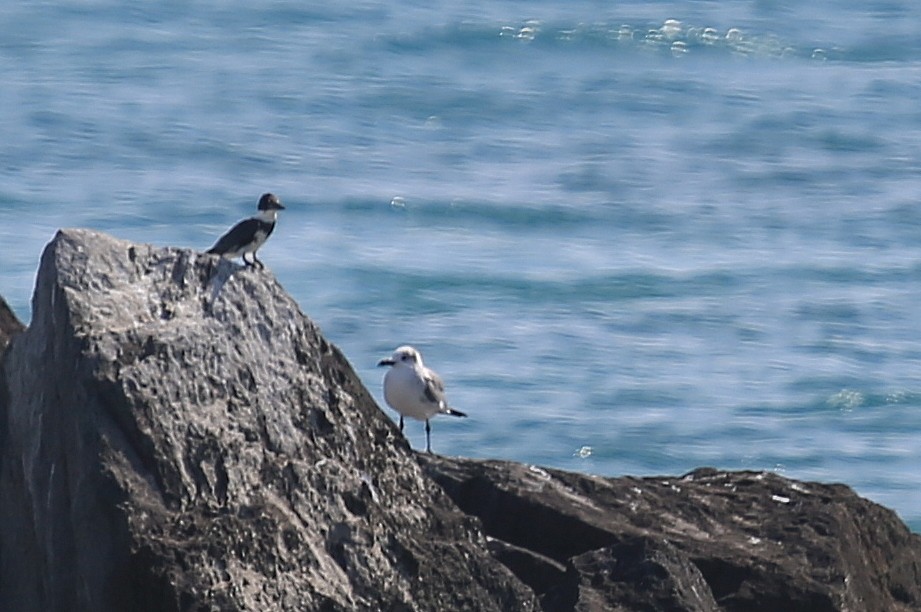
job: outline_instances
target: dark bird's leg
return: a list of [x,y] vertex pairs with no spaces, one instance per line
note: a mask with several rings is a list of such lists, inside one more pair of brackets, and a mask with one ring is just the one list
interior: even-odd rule
[[400,416],[399,427],[401,432],[403,431],[404,425],[404,419],[402,415]]
[[256,253],[254,252],[253,251],[252,256],[253,262],[255,266],[257,266],[260,270],[264,269],[264,264],[256,257]]
[[246,258],[247,253],[245,251],[242,255],[242,258],[244,265],[249,266],[251,266],[252,265],[250,261]]
[[429,420],[427,418],[425,422],[426,442],[426,449],[427,453],[432,454],[431,448],[430,441],[430,433],[431,429]]

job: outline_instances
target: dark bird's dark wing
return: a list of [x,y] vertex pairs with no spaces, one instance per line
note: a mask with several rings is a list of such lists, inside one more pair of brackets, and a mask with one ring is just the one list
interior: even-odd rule
[[212,248],[206,252],[212,254],[223,254],[236,251],[249,243],[259,228],[260,224],[259,220],[255,218],[250,218],[239,222],[220,238]]

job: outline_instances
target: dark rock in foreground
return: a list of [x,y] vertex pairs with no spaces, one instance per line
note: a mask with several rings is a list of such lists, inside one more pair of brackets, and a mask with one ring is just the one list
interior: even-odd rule
[[426,478],[394,425],[379,409],[339,351],[326,342],[271,275],[189,251],[135,245],[81,229],[57,234],[42,256],[29,329],[14,338],[3,362],[0,400],[0,610],[88,610],[536,610],[535,595],[490,554],[475,521],[463,515],[434,482]]
[[921,542],[890,511],[858,497],[845,486],[794,482],[774,475],[700,470],[679,478],[601,478],[502,462],[414,455],[336,348],[328,343],[271,275],[190,251],[135,245],[82,229],[59,232],[41,258],[29,329],[0,313],[0,344],[12,338],[0,361],[0,611],[342,610],[753,611],[893,611],[921,609]]
[[509,566],[541,596],[544,610],[664,610],[800,611],[804,612],[921,610],[921,537],[911,533],[892,511],[859,497],[847,486],[793,481],[771,473],[721,472],[705,468],[677,478],[602,478],[506,462],[470,460],[418,455],[419,462],[465,512],[479,517],[499,559],[510,558]]

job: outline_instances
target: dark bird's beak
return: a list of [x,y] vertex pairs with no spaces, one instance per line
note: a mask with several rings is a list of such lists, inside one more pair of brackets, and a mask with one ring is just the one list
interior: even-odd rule
[[380,361],[379,360],[378,367],[387,366],[392,366],[396,363],[391,359],[384,359]]

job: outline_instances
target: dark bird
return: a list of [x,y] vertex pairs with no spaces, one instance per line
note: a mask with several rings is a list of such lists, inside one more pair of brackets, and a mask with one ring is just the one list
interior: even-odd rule
[[443,381],[437,373],[424,365],[420,353],[412,346],[401,346],[394,351],[391,358],[381,360],[377,366],[392,366],[385,375],[383,382],[385,401],[400,414],[399,427],[403,430],[405,416],[424,421],[426,434],[426,450],[431,454],[430,435],[431,429],[429,419],[438,414],[445,414],[461,417],[467,417],[465,413],[452,408],[448,405]]
[[[276,223],[278,211],[285,208],[281,203],[278,197],[271,193],[267,193],[261,196],[258,205],[258,213],[253,217],[240,221],[221,237],[207,253],[220,255],[229,258],[241,257],[246,265],[258,266],[261,270],[265,266],[256,256],[256,252],[266,241],[273,231]],[[252,261],[247,260],[246,254],[252,254]]]

